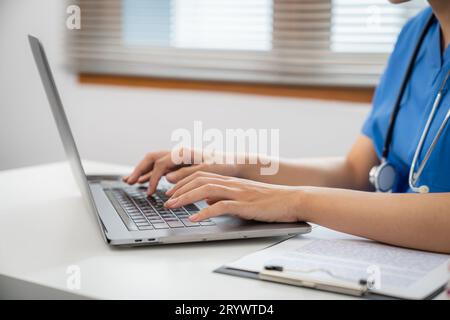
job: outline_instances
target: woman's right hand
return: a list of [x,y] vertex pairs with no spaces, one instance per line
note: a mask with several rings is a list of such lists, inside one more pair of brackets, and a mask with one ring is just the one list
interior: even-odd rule
[[[123,178],[123,181],[131,185],[138,183],[142,183],[149,182],[147,193],[150,195],[154,193],[162,176],[166,175],[167,180],[172,183],[175,183],[197,171],[201,171],[215,173],[226,176],[239,177],[241,165],[235,164],[222,164],[212,163],[211,159],[205,159],[202,153],[194,150],[182,149],[178,153],[185,161],[180,164],[173,161],[173,153],[167,150],[148,153],[140,163],[135,168],[131,174]],[[194,159],[200,159],[200,161],[194,161]]]

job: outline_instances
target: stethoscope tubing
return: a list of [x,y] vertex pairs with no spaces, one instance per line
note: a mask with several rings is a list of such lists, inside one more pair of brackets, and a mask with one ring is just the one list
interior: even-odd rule
[[[408,182],[410,187],[414,192],[425,193],[429,192],[429,188],[425,185],[418,187],[416,185],[432,153],[450,118],[450,108],[448,111],[424,157],[416,173],[415,170],[420,155],[437,110],[441,102],[447,81],[450,75],[450,71],[448,71],[446,76],[440,87],[433,104],[432,109],[426,123],[415,151],[408,176]],[[385,141],[382,152],[381,161],[383,163],[387,162],[389,152],[392,141],[395,123],[399,112],[401,100],[412,73],[414,64],[422,43],[432,24],[435,15],[431,14],[425,26],[420,35],[412,54],[398,93],[389,122]]]
[[446,76],[433,104],[433,107],[426,124],[421,137],[415,153],[413,159],[410,169],[409,178],[410,187],[414,187],[419,179],[435,147],[447,124],[450,117],[450,107],[435,136],[428,149],[421,164],[420,164],[416,173],[414,173],[415,168],[424,143],[432,122],[434,118],[436,112],[441,102],[443,94],[444,89],[450,74],[450,70]]
[[434,14],[431,14],[427,21],[425,26],[421,33],[412,53],[403,79],[397,96],[394,105],[392,113],[390,118],[385,141],[382,152],[382,160],[387,160],[393,136],[394,127],[400,108],[401,100],[403,96],[412,73],[415,61],[420,49],[422,43],[432,24],[434,20]]

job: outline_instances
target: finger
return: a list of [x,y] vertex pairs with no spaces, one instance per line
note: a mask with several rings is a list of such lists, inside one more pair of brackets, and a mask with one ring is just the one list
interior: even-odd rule
[[224,200],[233,200],[236,196],[236,191],[230,188],[225,186],[219,185],[208,184],[195,189],[188,192],[182,195],[177,198],[172,198],[167,201],[165,205],[169,208],[176,208],[192,203],[202,200],[210,198],[218,198]]
[[192,180],[184,185],[178,188],[176,188],[171,197],[176,198],[183,194],[188,192],[201,186],[208,184],[212,184],[230,186],[230,182],[226,180],[220,178],[214,177],[206,177],[208,176],[204,177],[196,178]]
[[232,200],[224,200],[217,202],[213,205],[203,209],[196,214],[189,217],[192,222],[197,222],[206,219],[219,216],[224,214],[228,214],[239,215],[239,207],[237,202]]
[[146,174],[141,176],[140,178],[139,176],[138,183],[144,183],[148,181],[149,181],[150,178],[152,174],[152,171],[150,171],[150,172]]
[[208,172],[202,171],[197,171],[192,174],[186,177],[181,180],[173,187],[171,189],[167,191],[167,195],[173,195],[176,191],[177,190],[186,184],[190,182],[195,179],[202,177],[223,177],[223,176],[216,174]]
[[154,163],[156,159],[154,154],[152,153],[148,153],[144,158],[135,168],[131,174],[128,177],[126,182],[129,184],[133,184],[136,183],[141,175],[148,172],[152,170]]
[[176,183],[180,181],[182,179],[192,174],[197,171],[201,170],[204,166],[202,165],[193,165],[191,166],[183,167],[178,170],[171,172],[170,173],[166,175],[167,180],[172,183]]
[[212,205],[216,203],[222,199],[219,198],[209,198],[205,200],[208,205]]
[[171,160],[170,154],[167,154],[167,155],[157,160],[154,165],[151,174],[149,181],[149,184],[147,192],[149,195],[153,194],[156,190],[159,182],[161,178],[168,170],[170,166],[174,166]]

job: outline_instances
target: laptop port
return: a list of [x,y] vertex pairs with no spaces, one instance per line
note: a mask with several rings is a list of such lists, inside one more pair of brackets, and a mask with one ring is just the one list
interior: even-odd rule
[[137,242],[142,242],[142,239],[138,239],[134,240],[137,244]]

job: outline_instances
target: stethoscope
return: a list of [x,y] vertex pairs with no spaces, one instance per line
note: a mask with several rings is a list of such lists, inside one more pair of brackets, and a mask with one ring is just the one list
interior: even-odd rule
[[[378,192],[391,192],[397,180],[397,173],[395,169],[387,160],[393,136],[393,131],[395,123],[400,107],[401,100],[408,82],[410,78],[415,61],[422,43],[433,22],[434,17],[432,13],[423,30],[415,47],[409,63],[392,111],[381,158],[381,164],[372,168],[369,174],[369,179]],[[427,193],[431,190],[425,185],[417,186],[417,183],[434,149],[450,118],[450,107],[441,125],[416,172],[415,169],[418,163],[418,159],[421,152],[436,111],[440,105],[446,84],[450,74],[449,70],[446,76],[442,83],[436,96],[429,116],[414,154],[409,173],[408,182],[412,191],[419,193]]]

